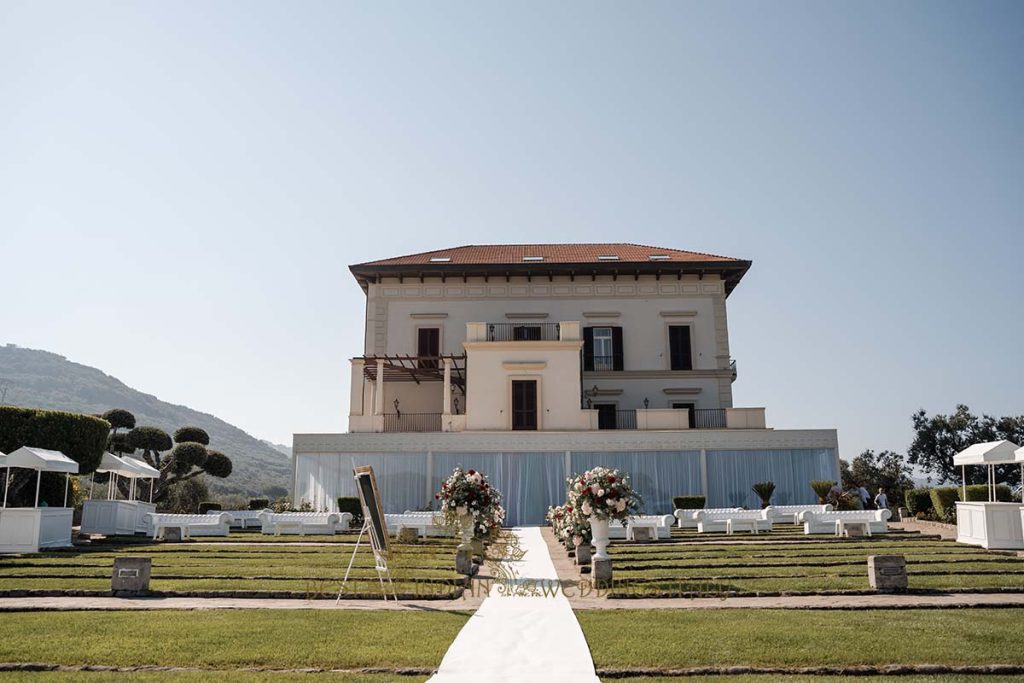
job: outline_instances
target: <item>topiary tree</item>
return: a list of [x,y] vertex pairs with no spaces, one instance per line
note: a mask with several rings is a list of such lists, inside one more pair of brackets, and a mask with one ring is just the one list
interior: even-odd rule
[[210,438],[207,432],[201,428],[193,426],[186,426],[178,429],[174,434],[174,441],[179,444],[189,442],[193,442],[208,446],[210,442]]
[[176,445],[171,452],[169,463],[169,469],[176,475],[182,477],[189,474],[195,468],[202,468],[208,457],[208,452],[203,444],[195,442],[184,442]]
[[232,472],[233,468],[233,464],[229,457],[218,451],[209,449],[205,463],[202,466],[204,471],[213,476],[220,478],[227,478]]
[[140,426],[129,431],[127,444],[134,449],[143,450],[143,458],[153,467],[161,469],[162,452],[170,450],[173,445],[170,435],[158,427],[148,426]]
[[135,428],[136,424],[136,419],[134,415],[128,411],[123,409],[111,409],[101,415],[102,419],[106,420],[110,424],[114,434],[116,435],[119,429],[125,429],[130,430]]

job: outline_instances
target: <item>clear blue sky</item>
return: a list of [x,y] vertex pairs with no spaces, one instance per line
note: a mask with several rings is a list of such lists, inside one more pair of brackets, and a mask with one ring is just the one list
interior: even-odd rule
[[950,411],[958,401],[993,414],[1024,414],[1024,313],[1021,257],[1024,244],[1024,4],[1017,2],[344,3],[340,2],[62,3],[5,1],[0,4],[0,239],[4,284],[0,301],[0,341],[50,350],[104,370],[141,390],[218,415],[257,436],[289,444],[293,431],[343,431],[347,422],[348,358],[361,352],[363,295],[346,269],[350,263],[464,243],[630,241],[751,258],[755,265],[729,301],[732,350],[739,363],[736,405],[764,405],[776,427],[837,427],[847,459],[866,447],[905,449],[913,410]]

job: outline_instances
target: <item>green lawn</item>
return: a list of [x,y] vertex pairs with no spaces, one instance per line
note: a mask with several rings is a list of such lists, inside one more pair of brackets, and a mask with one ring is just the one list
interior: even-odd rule
[[613,597],[647,596],[660,597],[700,594],[810,593],[825,591],[869,591],[866,566],[868,555],[899,554],[906,558],[910,590],[1007,590],[1024,591],[1024,559],[1011,552],[986,550],[924,535],[909,533],[880,535],[870,539],[838,539],[828,536],[794,536],[774,533],[755,536],[743,535],[737,539],[756,543],[724,543],[721,537],[692,543],[692,535],[680,536],[673,542],[613,544],[610,553],[613,559],[615,584],[609,595]]
[[[305,597],[315,594],[337,594],[353,549],[352,545],[282,545],[269,543],[243,545],[165,544],[144,543],[133,540],[122,545],[108,543],[34,555],[0,557],[0,590],[73,590],[108,591],[114,558],[120,556],[145,556],[153,559],[151,590],[165,592],[212,591],[288,592]],[[398,593],[423,597],[456,597],[465,578],[454,571],[454,555],[452,543],[422,544],[395,544],[389,565]],[[364,544],[355,558],[348,592],[351,597],[380,597],[379,586],[371,550]]]
[[748,609],[698,610],[597,610],[576,612],[589,644],[597,667],[678,669],[705,666],[779,666],[922,664],[1024,664],[1024,609],[1000,609],[940,610],[866,610],[854,611]]
[[820,676],[753,674],[751,675],[664,677],[657,676],[649,677],[606,678],[602,680],[608,683],[1024,683],[1024,676],[1003,676],[952,674],[893,676]]
[[38,662],[71,665],[87,664],[125,666],[138,665],[182,666],[217,669],[237,669],[250,667],[291,668],[436,667],[469,615],[461,612],[413,612],[285,610],[230,610],[184,611],[160,610],[112,612],[29,612],[4,614],[0,622],[0,662]]
[[[0,682],[9,683],[119,683],[126,681],[130,683],[208,683],[211,679],[211,672],[198,672],[14,672],[0,673]],[[427,680],[428,676],[416,675],[370,674],[338,673],[290,673],[217,671],[215,675],[218,683],[397,683],[421,683]]]

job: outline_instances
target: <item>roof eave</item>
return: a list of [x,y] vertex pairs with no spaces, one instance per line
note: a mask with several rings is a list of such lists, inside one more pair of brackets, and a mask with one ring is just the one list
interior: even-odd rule
[[563,276],[614,275],[621,276],[653,274],[667,276],[687,274],[719,274],[725,282],[726,296],[730,294],[752,265],[750,260],[716,261],[697,261],[620,262],[616,261],[593,263],[545,263],[481,264],[438,263],[426,264],[358,264],[348,267],[365,293],[370,283],[380,277],[401,277],[424,278],[429,277],[532,276]]

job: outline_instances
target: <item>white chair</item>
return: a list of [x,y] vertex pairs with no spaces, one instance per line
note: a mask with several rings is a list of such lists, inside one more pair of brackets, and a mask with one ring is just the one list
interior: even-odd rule
[[267,510],[259,514],[263,534],[285,535],[333,535],[339,531],[348,531],[352,518],[351,513],[325,512],[296,512],[274,513]]
[[799,521],[799,515],[804,512],[826,512],[834,510],[831,504],[820,505],[812,504],[806,505],[782,505],[778,506],[772,505],[767,508],[772,516],[773,523],[788,524],[797,524]]
[[[674,515],[678,522],[678,528],[697,528],[697,523],[694,517],[694,513],[698,511],[697,509],[675,509]],[[711,508],[713,509],[704,508],[703,510],[710,512],[733,511],[742,509],[737,507],[730,508]]]
[[891,511],[885,510],[855,510],[816,512],[810,511],[801,513],[798,518],[804,526],[805,535],[816,534],[847,534],[850,526],[859,526],[869,535],[888,532],[887,520],[891,519]]
[[693,517],[697,524],[698,533],[721,532],[731,533],[730,529],[745,527],[755,533],[759,531],[771,531],[772,521],[765,509],[760,510],[727,510],[723,511],[707,510],[698,510],[693,513]]
[[231,516],[225,513],[197,515],[151,513],[147,515],[154,540],[163,539],[167,529],[175,528],[179,530],[180,535],[183,540],[197,536],[229,536]]
[[671,530],[676,517],[670,515],[640,515],[630,518],[627,522],[625,536],[626,540],[635,541],[634,532],[636,528],[647,528],[652,529],[652,535],[654,539],[667,539],[671,538]]

